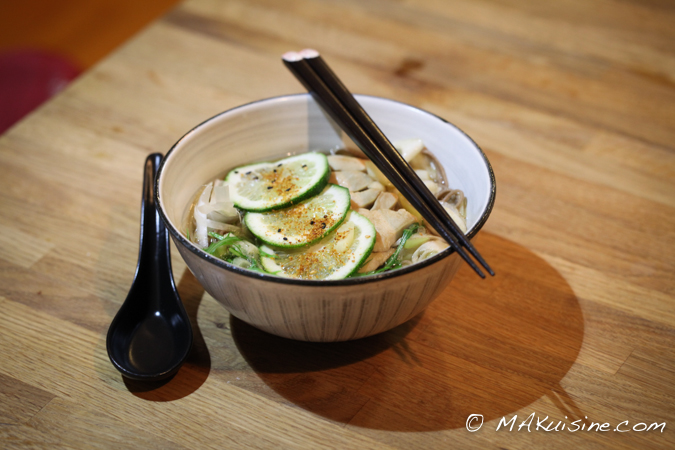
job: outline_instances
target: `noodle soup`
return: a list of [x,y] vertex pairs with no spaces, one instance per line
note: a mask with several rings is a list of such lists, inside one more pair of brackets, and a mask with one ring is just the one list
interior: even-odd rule
[[[233,265],[250,270],[288,278],[315,280],[330,280],[373,275],[418,263],[446,249],[448,245],[393,186],[371,161],[358,151],[343,149],[326,153],[310,152],[272,161],[236,167],[201,188],[188,208],[183,227],[185,237],[202,250]],[[465,233],[467,200],[461,190],[454,189],[442,166],[420,139],[404,139],[392,143]]]

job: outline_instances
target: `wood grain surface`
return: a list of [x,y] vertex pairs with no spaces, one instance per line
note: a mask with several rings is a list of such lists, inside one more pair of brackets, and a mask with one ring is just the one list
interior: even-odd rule
[[[521,0],[330,1],[308,0],[189,0],[153,24],[0,138],[0,448],[307,448],[669,449],[675,447],[675,22],[675,6],[670,1],[584,0],[526,2]],[[354,92],[393,98],[426,109],[458,125],[483,148],[493,165],[498,184],[495,210],[475,243],[498,275],[482,282],[465,266],[442,295],[424,313],[390,332],[358,341],[335,344],[301,343],[271,336],[233,318],[202,289],[173,249],[173,262],[177,285],[195,329],[195,345],[186,365],[167,383],[147,385],[124,380],[107,359],[104,333],[130,287],[137,258],[142,167],[146,154],[165,151],[192,126],[223,110],[252,100],[303,91],[279,59],[283,51],[316,47]],[[477,433],[465,429],[470,414],[482,414],[485,423]],[[559,431],[536,430],[537,420],[559,426]],[[512,432],[499,423],[517,416]],[[534,413],[530,429],[520,424]],[[597,424],[609,423],[607,431],[597,431]]]

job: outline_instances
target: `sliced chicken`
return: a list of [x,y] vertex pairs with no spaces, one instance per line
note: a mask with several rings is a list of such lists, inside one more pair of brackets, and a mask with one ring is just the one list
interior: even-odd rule
[[411,139],[404,139],[393,142],[392,143],[406,161],[410,162],[412,160],[425,148],[424,144],[422,140],[417,138]]
[[386,189],[384,185],[378,181],[373,181],[372,183],[368,185],[368,188],[377,190],[382,191],[383,191]]
[[432,179],[428,170],[419,169],[414,171],[418,175],[423,182],[429,189],[433,195],[437,195],[441,190],[441,186]]
[[441,191],[441,187],[438,184],[431,180],[423,180],[423,182],[429,189],[431,193],[436,197],[437,193]]
[[340,171],[351,170],[365,172],[366,170],[365,160],[358,158],[350,156],[340,155],[331,155],[327,157],[330,168],[334,171]]
[[371,160],[366,160],[366,170],[369,176],[378,181],[385,186],[388,187],[392,186],[392,183],[386,177],[375,165]]
[[373,205],[371,209],[373,210],[384,209],[389,210],[393,209],[398,201],[398,197],[396,194],[389,192],[381,192],[378,196]]
[[415,170],[415,172],[420,178],[422,180],[431,180],[433,181],[429,174],[428,170],[424,169],[419,169]]
[[375,252],[380,252],[388,250],[401,237],[403,230],[416,221],[415,217],[404,209],[400,209],[397,211],[382,209],[374,210],[360,209],[359,212],[371,221],[375,228],[377,233],[376,241],[373,250]]
[[441,204],[448,213],[453,220],[458,226],[463,233],[467,233],[467,227],[466,220],[459,212],[455,206],[446,202],[441,202]]
[[339,185],[347,188],[351,191],[360,191],[375,181],[369,176],[363,172],[352,170],[346,170],[334,172],[336,180]]
[[382,252],[372,252],[367,261],[358,271],[360,273],[366,273],[374,270],[383,265],[388,258],[394,253],[394,249],[390,249]]
[[352,209],[368,208],[374,203],[381,191],[376,189],[369,188],[359,192],[350,192],[351,199],[352,203]]
[[371,182],[366,189],[358,192],[350,192],[352,203],[352,209],[358,210],[360,208],[369,208],[374,202],[380,193],[385,190],[385,187],[380,183],[376,181]]

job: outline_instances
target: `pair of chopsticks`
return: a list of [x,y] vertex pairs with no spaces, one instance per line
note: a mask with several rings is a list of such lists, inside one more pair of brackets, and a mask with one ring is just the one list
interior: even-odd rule
[[361,149],[427,221],[474,270],[480,277],[485,278],[484,274],[463,248],[466,248],[491,276],[495,274],[492,270],[458,227],[443,207],[401,155],[394,147],[322,58],[316,50],[307,49],[299,52],[287,52],[281,57],[285,65],[312,95],[317,102]]

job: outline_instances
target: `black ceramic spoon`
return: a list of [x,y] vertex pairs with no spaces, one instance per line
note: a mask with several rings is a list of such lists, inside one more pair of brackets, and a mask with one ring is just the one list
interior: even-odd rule
[[107,351],[112,364],[126,377],[137,380],[159,380],[170,377],[178,371],[190,350],[193,338],[190,322],[176,289],[172,274],[168,233],[155,205],[154,180],[163,155],[157,153],[147,156],[144,169],[143,193],[141,207],[141,231],[139,257],[135,277],[126,299],[111,324],[107,336]]

